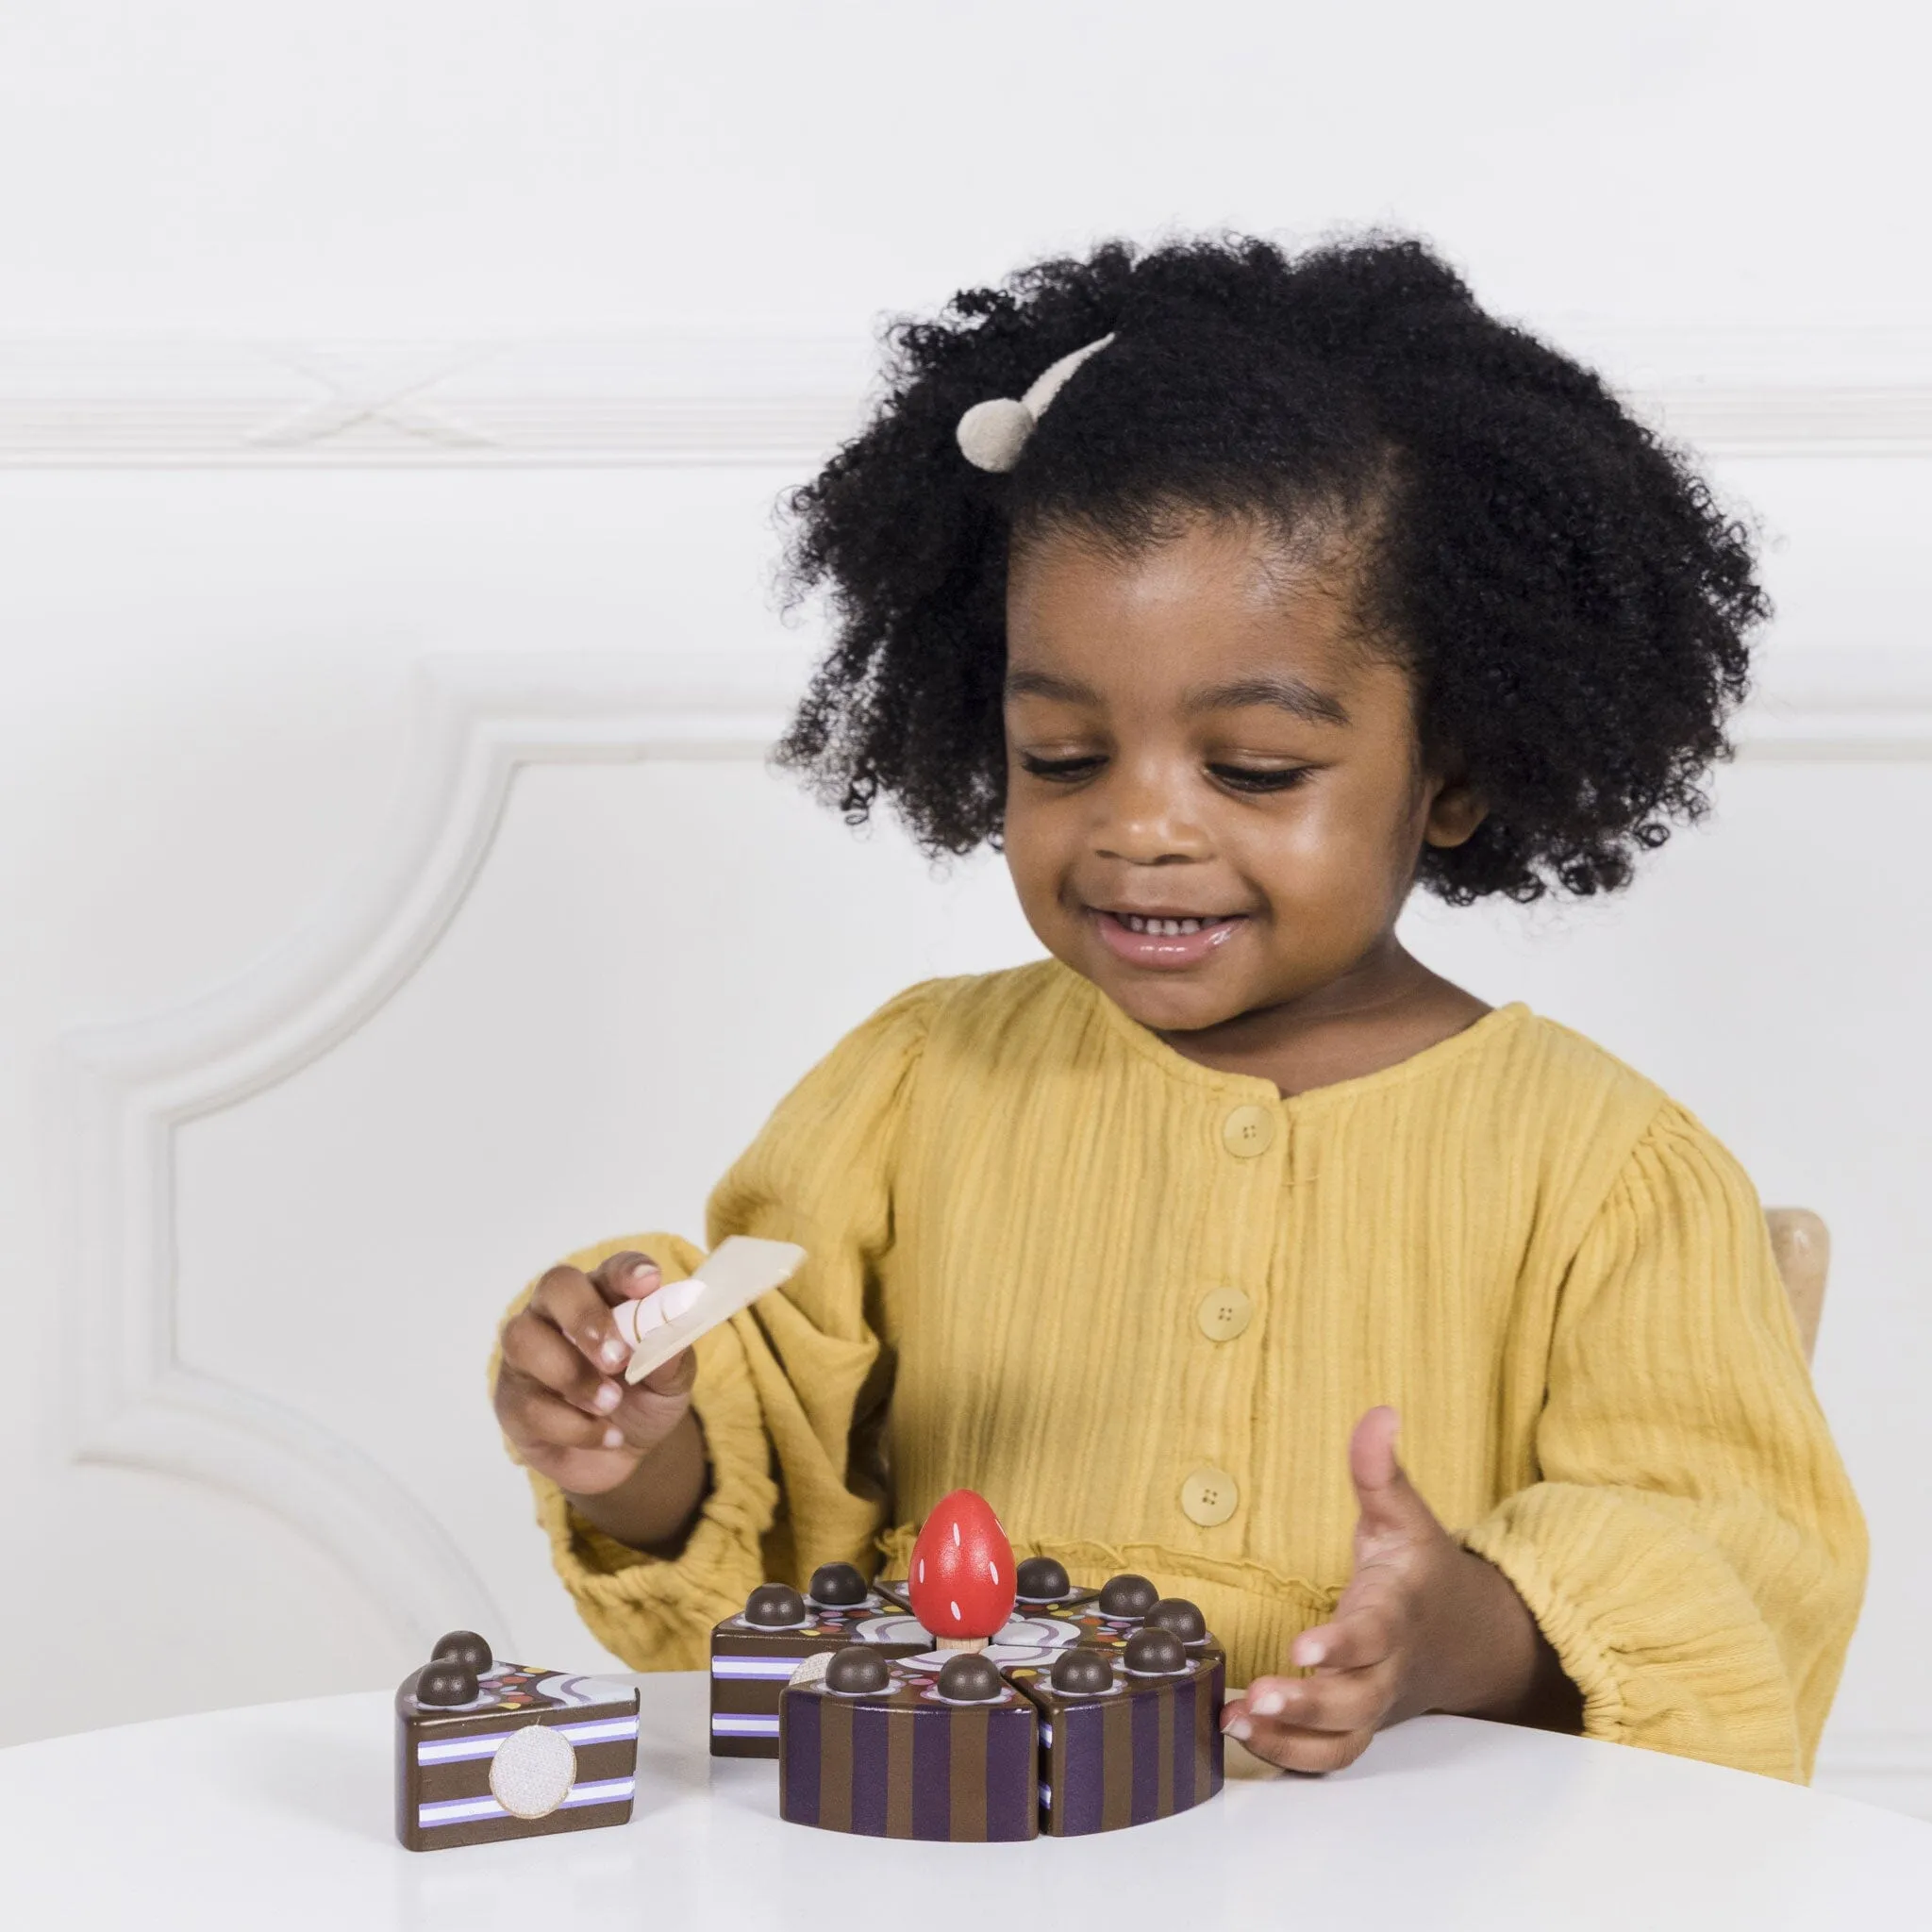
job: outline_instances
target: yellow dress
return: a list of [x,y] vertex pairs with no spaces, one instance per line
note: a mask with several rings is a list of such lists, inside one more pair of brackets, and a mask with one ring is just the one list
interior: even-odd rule
[[[711,1196],[708,1241],[742,1232],[801,1242],[810,1257],[796,1278],[702,1342],[696,1400],[714,1474],[702,1515],[675,1560],[627,1550],[585,1524],[552,1484],[532,1476],[558,1570],[595,1635],[637,1668],[702,1668],[708,1627],[765,1578],[799,1579],[835,1558],[900,1573],[922,1516],[947,1490],[975,1488],[998,1509],[1018,1556],[1051,1553],[1088,1584],[1130,1568],[1197,1602],[1230,1650],[1230,1682],[1283,1668],[1291,1638],[1327,1616],[1350,1574],[1354,1505],[1344,1457],[1350,1426],[1375,1403],[1400,1409],[1405,1463],[1442,1523],[1511,1578],[1583,1692],[1588,1734],[1797,1779],[1807,1777],[1863,1591],[1863,1522],[1814,1398],[1752,1186],[1695,1119],[1596,1045],[1514,1005],[1388,1071],[1283,1099],[1269,1081],[1208,1070],[1183,1058],[1055,962],[912,988],[851,1034],[797,1086]],[[636,1246],[678,1278],[700,1255],[676,1236],[641,1233],[583,1251],[579,1266]]]

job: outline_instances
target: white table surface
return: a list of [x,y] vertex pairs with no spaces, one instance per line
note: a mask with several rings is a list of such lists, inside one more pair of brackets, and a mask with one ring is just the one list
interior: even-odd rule
[[598,1928],[856,1927],[902,1922],[917,1932],[1010,1926],[1012,1931],[1225,1924],[1427,1928],[1805,1928],[1918,1926],[1932,1923],[1932,1825],[1848,1801],[1636,1750],[1448,1718],[1421,1719],[1385,1736],[1351,1771],[1324,1780],[1231,1781],[1222,1797],[1177,1819],[1083,1839],[969,1847],[883,1841],[788,1825],[777,1820],[775,1763],[708,1758],[703,1674],[644,1677],[637,1812],[630,1826],[425,1854],[406,1853],[391,1838],[391,1712],[386,1692],[254,1707],[72,1736],[0,1752],[0,1923],[10,1928],[229,1928],[598,1932]]

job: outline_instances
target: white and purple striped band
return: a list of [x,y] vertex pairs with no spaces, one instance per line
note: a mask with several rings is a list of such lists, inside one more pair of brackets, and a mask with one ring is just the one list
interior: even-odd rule
[[774,1738],[779,1736],[780,1721],[776,1714],[713,1713],[711,1720],[712,1736]]
[[[422,1766],[492,1757],[513,1730],[441,1740],[419,1740],[416,1759]],[[624,1742],[636,1739],[640,1729],[637,1716],[545,1727],[566,1740],[574,1748],[608,1742]]]
[[[488,1795],[424,1804],[418,1807],[418,1824],[422,1829],[511,1816],[492,1796]],[[561,1801],[558,1809],[631,1802],[634,1796],[635,1779],[629,1776],[575,1785]]]

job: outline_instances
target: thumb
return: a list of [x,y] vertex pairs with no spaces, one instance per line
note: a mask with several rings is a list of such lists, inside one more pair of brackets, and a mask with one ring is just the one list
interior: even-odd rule
[[646,1374],[638,1386],[640,1391],[661,1397],[683,1398],[688,1396],[695,1383],[697,1363],[694,1350],[688,1346]]
[[1391,1538],[1405,1540],[1443,1533],[1434,1516],[1398,1461],[1394,1449],[1401,1424],[1394,1408],[1381,1405],[1368,1411],[1357,1424],[1350,1440],[1350,1470],[1359,1507],[1358,1540]]

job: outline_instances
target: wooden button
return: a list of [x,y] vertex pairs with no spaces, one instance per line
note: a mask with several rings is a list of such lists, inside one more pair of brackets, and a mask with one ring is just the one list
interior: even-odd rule
[[1239,1500],[1238,1487],[1233,1477],[1224,1471],[1205,1466],[1191,1473],[1182,1484],[1180,1499],[1183,1511],[1197,1526],[1211,1527],[1225,1523],[1236,1511]]
[[1249,1104],[1233,1108],[1224,1119],[1222,1130],[1224,1143],[1231,1154],[1243,1158],[1257,1158],[1266,1153],[1274,1139],[1275,1124],[1273,1113],[1261,1105]]
[[1201,1302],[1197,1309],[1197,1322],[1202,1332],[1211,1341],[1218,1342],[1228,1341],[1241,1335],[1250,1325],[1254,1313],[1252,1299],[1238,1287],[1212,1290]]

